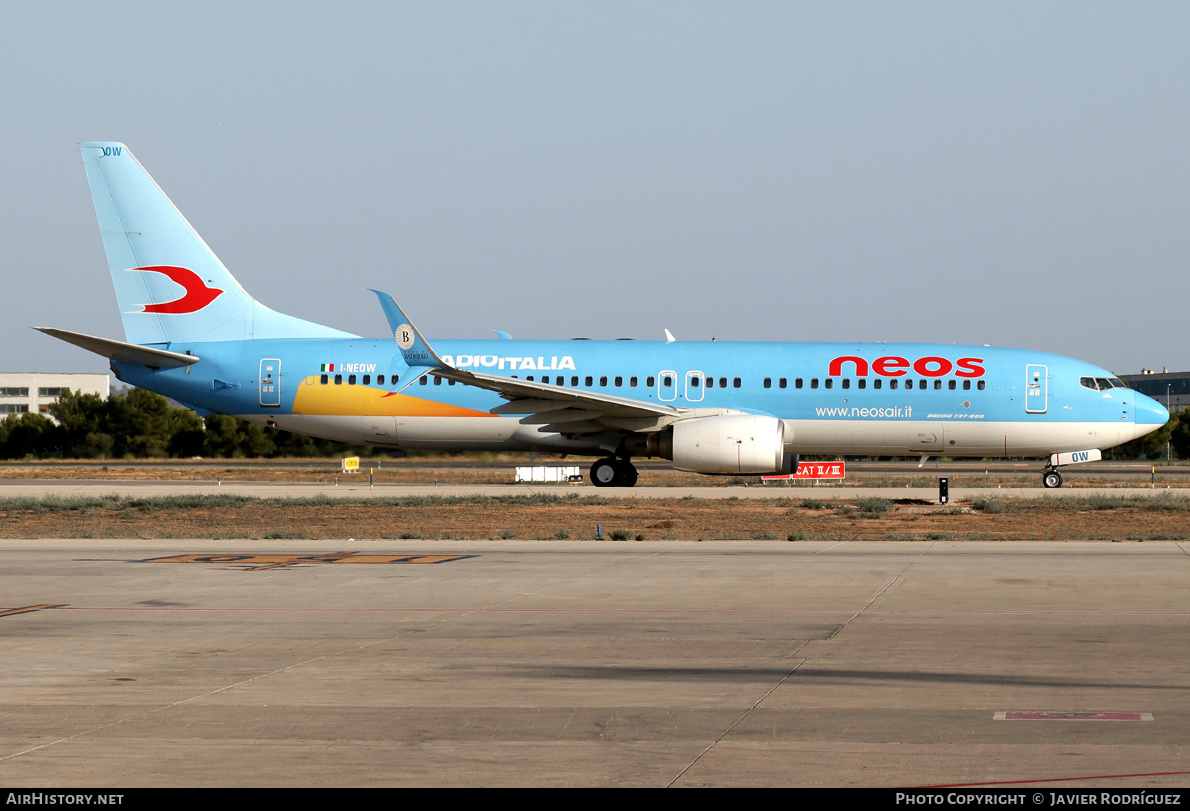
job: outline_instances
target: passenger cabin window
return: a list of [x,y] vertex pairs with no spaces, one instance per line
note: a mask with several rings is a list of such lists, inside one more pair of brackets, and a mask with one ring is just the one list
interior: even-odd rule
[[859,378],[857,382],[857,387],[862,390],[862,389],[866,389],[866,384],[867,382],[865,378]]
[[737,377],[733,379],[733,387],[739,389],[737,388],[741,388],[742,383],[741,378]]
[[844,378],[841,382],[841,388],[846,389],[850,389],[850,379]]
[[795,378],[795,389],[803,389],[803,378]]
[[369,374],[365,374],[362,379],[363,385],[370,385],[371,381],[371,377]]
[[767,389],[772,387],[772,379],[767,377],[763,379],[763,387]]
[[878,378],[873,381],[873,389],[877,390],[881,389],[883,384],[883,379]]
[[779,379],[778,385],[781,390],[787,388],[787,379],[783,377]]
[[727,377],[719,377],[719,388],[727,388]]
[[646,388],[653,388],[655,385],[655,377],[649,375],[646,379]]
[[889,381],[889,388],[894,390],[898,388],[898,380],[894,378]]
[[571,387],[577,387],[579,383],[579,379],[577,375],[571,377],[571,384],[570,382]]
[[593,387],[593,376],[585,376],[585,387]]
[[811,378],[810,383],[810,389],[817,389],[819,382],[817,378]]
[[962,386],[963,390],[970,390],[971,386],[971,381],[969,380],[964,380]]
[[608,382],[607,376],[600,376],[599,381],[599,385],[602,387],[606,387]]
[[981,391],[985,389],[986,385],[986,381],[982,380],[979,380],[977,384],[977,389]]
[[638,386],[638,378],[635,376],[631,376],[629,379],[629,387],[634,388]]
[[341,385],[343,381],[342,374],[336,374],[334,380],[335,385]]
[[828,377],[824,381],[824,386],[827,390],[833,388],[833,378]]
[[955,390],[956,388],[956,380],[952,379],[948,381],[948,389],[951,390]]
[[320,378],[321,385],[325,385],[329,383],[329,378],[327,374],[322,374]]
[[348,378],[348,384],[351,385],[355,385],[357,381],[356,380],[356,376],[355,374],[351,374]]
[[614,379],[614,383],[615,387],[619,388],[623,386],[623,376],[616,376]]

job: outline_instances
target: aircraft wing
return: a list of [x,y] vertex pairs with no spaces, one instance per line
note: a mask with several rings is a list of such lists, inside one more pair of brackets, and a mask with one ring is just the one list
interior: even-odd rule
[[491,410],[498,414],[525,414],[520,423],[544,426],[543,430],[572,435],[592,433],[609,428],[630,431],[655,431],[694,412],[690,409],[596,392],[454,368],[439,357],[389,294],[374,290],[408,366],[424,368],[435,376],[498,393],[509,401]]
[[656,430],[688,414],[689,409],[596,392],[442,366],[430,370],[433,375],[497,393],[509,401],[490,410],[497,414],[525,414],[520,423],[543,425],[544,429],[564,434],[590,433],[607,427],[635,431]]

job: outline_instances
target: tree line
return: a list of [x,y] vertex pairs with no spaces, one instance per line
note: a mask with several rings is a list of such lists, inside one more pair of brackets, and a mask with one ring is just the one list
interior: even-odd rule
[[[369,446],[344,444],[263,427],[226,415],[200,416],[187,408],[170,406],[166,397],[135,387],[129,391],[108,396],[66,391],[50,409],[57,422],[37,413],[12,414],[0,422],[0,459],[47,458],[244,458],[370,456],[385,452]],[[1164,427],[1146,436],[1104,452],[1105,459],[1163,459],[1168,444],[1177,459],[1190,459],[1190,410],[1175,413]]]
[[55,421],[37,413],[11,414],[0,423],[0,459],[48,458],[254,458],[374,455],[378,449],[312,438],[272,428],[265,428],[227,415],[200,416],[187,408],[171,406],[165,397],[143,389],[137,388],[105,397],[93,393],[63,392],[49,410]]

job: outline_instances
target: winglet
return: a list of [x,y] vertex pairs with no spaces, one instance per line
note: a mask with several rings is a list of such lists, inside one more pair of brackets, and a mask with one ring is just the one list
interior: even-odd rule
[[436,354],[397,304],[392,296],[384,292],[372,289],[377,296],[398,346],[407,365],[411,367],[439,367],[449,369],[453,367],[443,362]]

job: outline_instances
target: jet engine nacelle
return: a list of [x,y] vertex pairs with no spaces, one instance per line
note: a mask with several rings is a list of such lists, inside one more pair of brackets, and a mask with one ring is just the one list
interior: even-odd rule
[[743,414],[701,417],[677,422],[673,425],[672,444],[672,458],[676,469],[709,474],[758,474],[779,472],[784,467],[784,432],[780,420],[772,417]]

